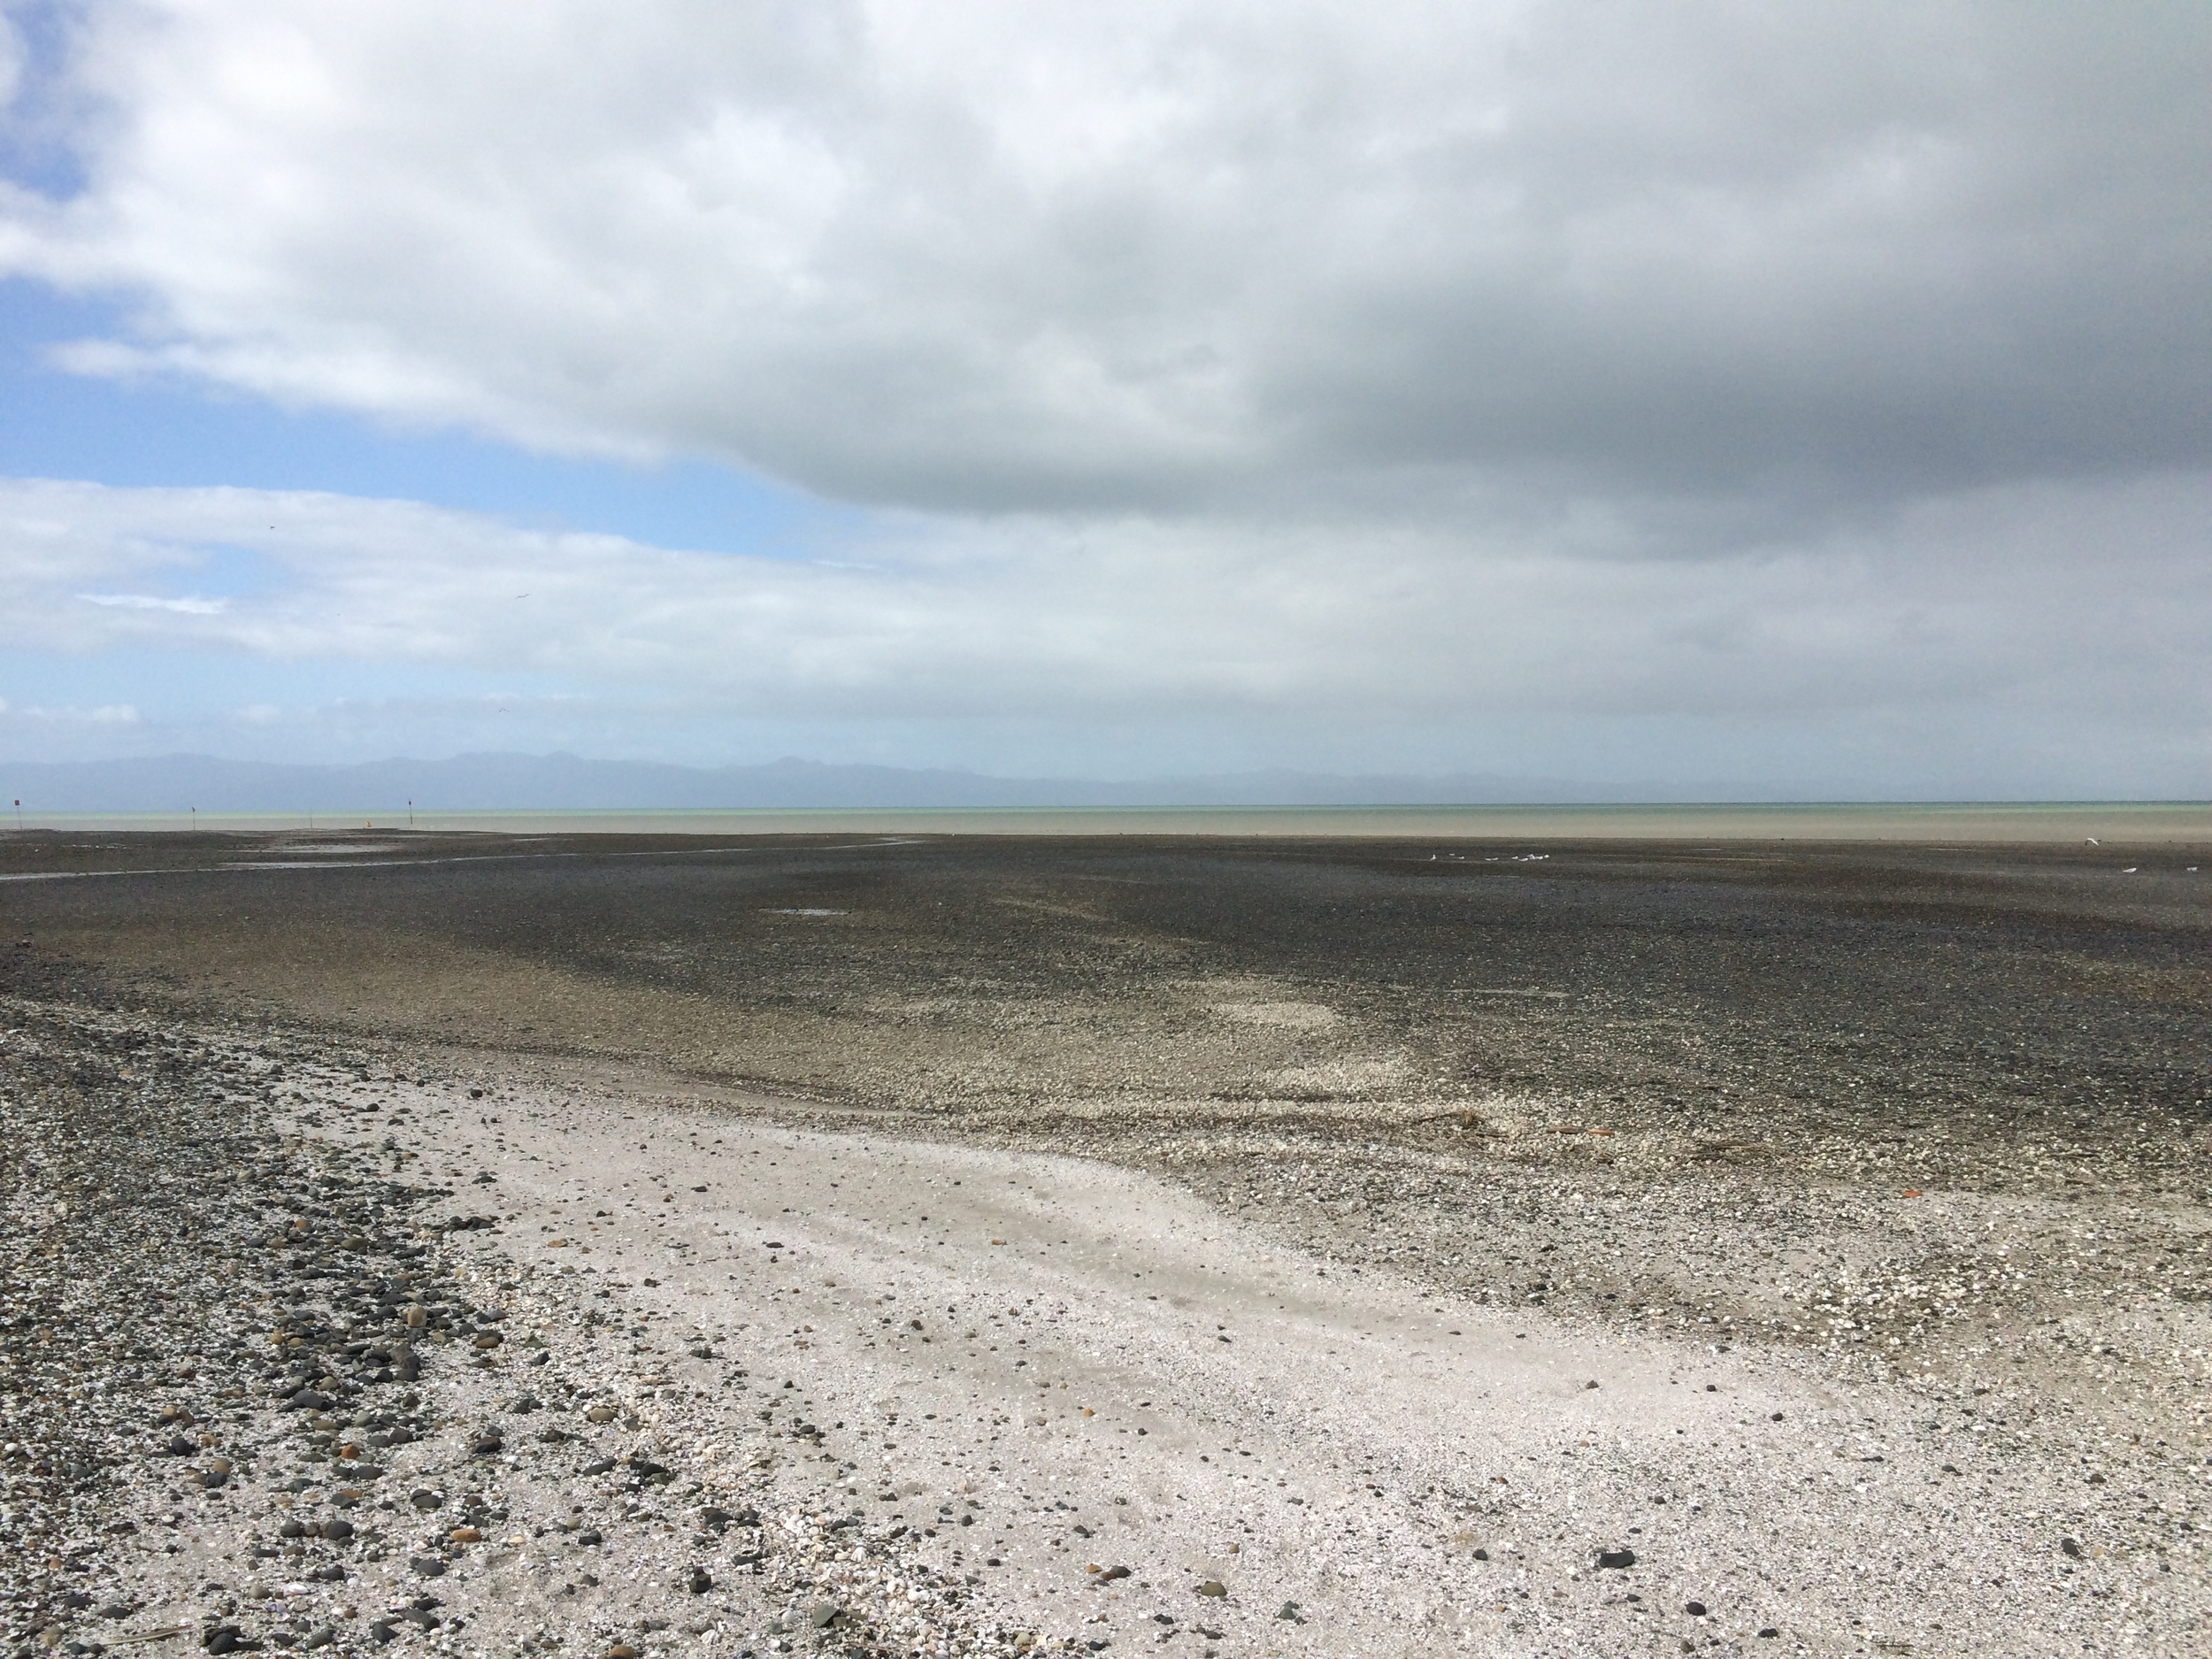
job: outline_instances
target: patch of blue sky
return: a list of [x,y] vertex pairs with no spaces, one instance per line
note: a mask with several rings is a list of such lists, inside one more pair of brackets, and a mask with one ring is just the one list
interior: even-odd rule
[[229,486],[417,501],[535,527],[613,534],[661,548],[807,560],[865,539],[874,516],[709,460],[680,458],[651,467],[543,455],[455,430],[404,430],[336,411],[289,411],[245,396],[163,379],[123,382],[72,373],[50,366],[50,349],[70,340],[128,335],[127,308],[118,301],[67,296],[27,279],[0,280],[0,475],[87,480],[116,487]]
[[58,0],[19,0],[0,9],[0,27],[9,31],[19,76],[12,98],[0,107],[0,179],[54,200],[67,199],[85,188],[85,173],[67,138],[72,125],[65,101],[67,83],[61,72],[68,52],[71,16],[75,8]]
[[296,583],[296,577],[286,566],[255,549],[227,543],[202,542],[183,544],[173,549],[180,561],[164,569],[144,571],[129,579],[128,594],[157,601],[185,603],[189,607],[204,601],[212,608],[226,608],[229,601],[252,598],[281,591]]

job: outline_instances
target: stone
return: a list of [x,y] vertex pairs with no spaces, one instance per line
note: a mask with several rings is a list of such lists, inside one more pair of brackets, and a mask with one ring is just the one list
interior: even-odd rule
[[612,1421],[618,1414],[614,1408],[603,1404],[592,1406],[585,1414],[587,1421],[595,1424],[603,1424]]
[[815,1603],[809,1615],[809,1622],[813,1629],[819,1631],[829,1628],[836,1619],[840,1609],[833,1601],[824,1601]]
[[703,1568],[694,1567],[686,1582],[686,1586],[692,1594],[703,1594],[713,1587],[713,1578]]
[[320,1532],[322,1538],[328,1541],[343,1542],[349,1540],[354,1535],[354,1528],[351,1523],[343,1519],[333,1518],[321,1523]]
[[444,1501],[442,1494],[427,1489],[418,1489],[410,1494],[409,1502],[419,1511],[427,1512],[439,1509]]
[[1701,1618],[1706,1617],[1707,1609],[1705,1604],[1698,1601],[1686,1601],[1684,1610],[1689,1617]]
[[[1225,1585],[1217,1579],[1209,1579],[1197,1584],[1194,1593],[1198,1597],[1210,1599],[1225,1599],[1229,1593]],[[1125,1574],[1126,1569],[1119,1570]]]
[[446,1570],[446,1564],[442,1559],[433,1556],[416,1556],[410,1559],[409,1567],[419,1576],[429,1578],[442,1576]]
[[595,1547],[602,1544],[603,1540],[600,1532],[594,1529],[587,1529],[577,1535],[575,1542],[580,1547]]
[[1625,1548],[1601,1550],[1597,1555],[1596,1563],[1599,1568],[1611,1570],[1624,1570],[1635,1565],[1637,1558],[1633,1551]]
[[503,1449],[503,1441],[501,1436],[495,1432],[479,1436],[472,1441],[469,1448],[472,1455],[495,1455]]

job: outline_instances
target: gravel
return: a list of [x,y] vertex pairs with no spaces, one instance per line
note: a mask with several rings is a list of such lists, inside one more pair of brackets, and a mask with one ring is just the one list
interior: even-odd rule
[[[456,1256],[455,1189],[387,1175],[389,1136],[363,1148],[323,1137],[317,1111],[273,1103],[340,1094],[357,1086],[357,1065],[291,1037],[190,1030],[167,1021],[11,997],[0,1002],[0,1106],[8,1186],[1,1237],[0,1422],[6,1474],[0,1515],[0,1649],[19,1659],[127,1648],[371,1652],[395,1642],[598,1656],[627,1642],[644,1655],[720,1636],[725,1652],[781,1651],[795,1631],[834,1638],[840,1653],[1044,1651],[1033,1634],[981,1616],[964,1578],[919,1563],[894,1530],[817,1509],[755,1508],[741,1478],[703,1506],[697,1474],[634,1453],[622,1463],[592,1455],[594,1427],[511,1440],[485,1417],[521,1405],[502,1372],[518,1364],[536,1394],[573,1402],[609,1392],[577,1354],[524,1333],[511,1362],[470,1333],[548,1311],[537,1300],[480,1283]],[[526,1558],[544,1593],[518,1610],[485,1557]],[[600,1435],[629,1436],[637,1417],[610,1412]]]

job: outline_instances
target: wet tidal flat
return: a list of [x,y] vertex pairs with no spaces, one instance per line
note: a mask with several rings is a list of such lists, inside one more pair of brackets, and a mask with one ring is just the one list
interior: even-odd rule
[[[301,1366],[333,1351],[344,1371],[279,1378],[311,1392],[330,1376],[317,1433],[468,1446],[534,1393],[555,1431],[703,1444],[722,1407],[694,1401],[657,1425],[598,1399],[560,1333],[576,1280],[549,1277],[542,1240],[614,1225],[573,1213],[580,1195],[529,1184],[563,1139],[661,1113],[641,1137],[716,1125],[1156,1183],[1117,1202],[1194,1206],[1252,1262],[1308,1266],[1308,1285],[1396,1298],[1487,1344],[1427,1389],[1378,1388],[1366,1417],[1336,1425],[1363,1470],[1310,1495],[1372,1540],[1302,1586],[1284,1557],[1225,1554],[1233,1529],[1194,1494],[1148,1562],[1167,1618],[1146,1636],[1225,1651],[1570,1651],[1575,1640],[2002,1652],[2004,1622],[2032,1604],[2054,1636],[2185,1653],[2203,1640],[2212,895],[2193,849],[924,837],[20,836],[0,849],[9,1110],[171,1079],[211,1140],[179,1176],[234,1190],[211,1169],[269,1161],[239,1257],[197,1261],[209,1305],[266,1344],[263,1302],[300,1309]],[[96,1113],[35,1169],[19,1155],[11,1213],[37,1271],[12,1287],[9,1408],[81,1540],[126,1487],[103,1457],[159,1459],[173,1406],[246,1480],[267,1455],[220,1446],[226,1413],[264,1444],[305,1410],[208,1335],[196,1359],[87,1346],[60,1394],[56,1312],[100,1279],[81,1206],[92,1165],[55,1172],[123,1133]],[[1474,1491],[1425,1413],[1435,1387],[1467,1389],[1508,1436],[1516,1343],[1609,1345],[1654,1391],[1645,1415],[1701,1436],[1706,1471],[1787,1465],[1771,1584],[1758,1589],[1752,1533],[1699,1546],[1732,1612],[1648,1548],[1650,1522],[1608,1509],[1654,1479],[1716,1514],[1697,1465],[1556,1425],[1533,1403],[1525,1455],[1592,1463],[1586,1480],[1530,1486],[1524,1499]],[[1002,1568],[918,1540],[945,1514],[989,1492],[855,1497],[861,1575],[926,1590],[938,1623],[902,1634],[887,1601],[788,1632],[749,1589],[721,1621],[730,1642],[1087,1644],[1103,1636],[1035,1579],[1024,1617],[986,1603],[1051,1540],[1006,1533]],[[251,1554],[319,1571],[329,1541],[217,1538],[195,1584],[164,1590],[198,1639],[441,1640],[404,1596],[347,1622],[334,1591],[252,1629]],[[418,1382],[364,1381],[405,1344],[413,1279],[479,1326],[486,1310],[530,1319],[556,1371],[542,1389],[424,1340]],[[279,1197],[371,1207],[340,1219],[379,1251],[419,1250],[324,1282],[246,1284],[269,1254]],[[700,1570],[726,1590],[820,1578],[837,1533],[717,1534]],[[821,1356],[855,1311],[814,1285],[777,1363],[853,1425],[872,1394]],[[105,1592],[72,1589],[72,1563],[18,1588],[12,1640],[99,1643]],[[1824,1558],[1786,1518],[1809,1494],[1889,1481],[1882,1525]],[[705,1644],[701,1606],[659,1585],[657,1633],[568,1572],[594,1640]],[[1348,1303],[1262,1309],[1274,1281],[1252,1266],[1236,1317],[1317,1356],[1356,1322]],[[476,1505],[568,1538],[564,1442],[529,1440],[543,1487]],[[1230,1415],[1261,1349],[1210,1349],[1182,1394],[1210,1425]],[[1051,1293],[1136,1343],[1160,1340],[1141,1306],[1070,1267]],[[1781,1409],[1705,1425],[1669,1412],[1691,1371]],[[709,1352],[743,1354],[767,1284],[716,1286]],[[101,1318],[157,1333],[188,1292],[116,1280]],[[1299,1470],[1313,1446],[1286,1409],[1229,1444]],[[727,1514],[775,1515],[793,1460],[714,1501]],[[363,1105],[398,1085],[444,1093],[368,1135]],[[1427,1602],[1359,1586],[1436,1550]],[[1102,1464],[1040,1503],[1114,1508]],[[1170,1568],[1204,1567],[1230,1605],[1202,1608]],[[895,1249],[841,1266],[902,1294]],[[944,1457],[968,1479],[1001,1456],[987,1435]],[[461,1084],[504,1102],[496,1148]],[[1873,1558],[1877,1532],[1917,1540],[1902,1564]],[[719,1248],[734,1211],[669,1259]],[[1916,1586],[1902,1603],[1868,1582],[1878,1567]]]

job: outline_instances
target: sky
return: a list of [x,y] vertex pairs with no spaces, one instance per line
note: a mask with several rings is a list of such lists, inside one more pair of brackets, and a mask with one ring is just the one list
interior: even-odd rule
[[2212,9],[2200,4],[1342,3],[1096,4],[644,0],[630,4],[0,0],[0,758],[56,760],[187,752],[306,762],[518,749],[716,764],[797,757],[1048,776],[1140,777],[1262,769],[1553,778],[1638,792],[1702,786],[1789,798],[2212,797]]

